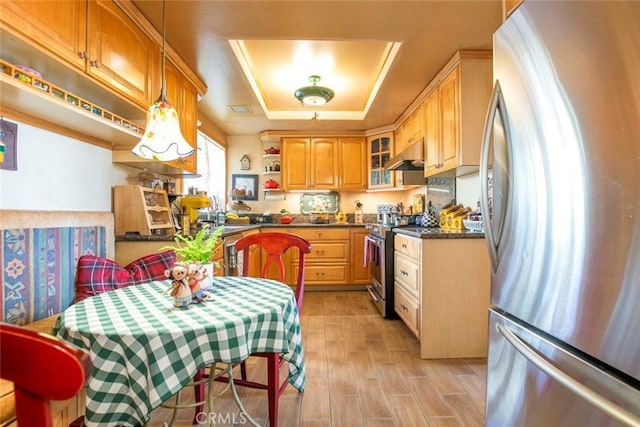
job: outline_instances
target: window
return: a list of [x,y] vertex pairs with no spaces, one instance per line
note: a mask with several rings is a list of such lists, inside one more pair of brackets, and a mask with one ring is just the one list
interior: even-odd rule
[[199,191],[206,191],[208,196],[213,198],[213,208],[219,208],[224,209],[225,200],[226,174],[225,149],[209,137],[200,131],[198,131],[197,147],[198,151],[197,156],[197,170],[200,176],[196,178],[184,178],[185,189],[196,186]]

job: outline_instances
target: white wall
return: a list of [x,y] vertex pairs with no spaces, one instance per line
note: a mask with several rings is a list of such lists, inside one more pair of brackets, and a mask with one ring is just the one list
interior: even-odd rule
[[477,206],[480,196],[480,181],[478,172],[456,178],[456,202],[462,204],[475,210]]
[[37,210],[104,211],[111,211],[111,186],[117,184],[126,184],[125,178],[129,173],[128,168],[114,167],[109,150],[25,124],[17,122],[17,171],[0,170],[0,209]]

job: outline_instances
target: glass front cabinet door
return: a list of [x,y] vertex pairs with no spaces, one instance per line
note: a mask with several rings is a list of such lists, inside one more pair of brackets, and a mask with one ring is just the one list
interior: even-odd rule
[[386,188],[394,187],[394,175],[393,171],[384,170],[384,165],[391,157],[393,141],[393,133],[388,133],[372,136],[368,138],[369,159],[369,189]]

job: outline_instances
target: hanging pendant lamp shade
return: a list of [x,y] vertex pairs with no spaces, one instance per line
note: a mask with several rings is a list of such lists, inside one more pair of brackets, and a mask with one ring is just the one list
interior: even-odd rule
[[177,112],[166,99],[165,80],[165,1],[163,0],[163,15],[162,78],[162,84],[161,93],[157,101],[148,108],[147,115],[147,121],[143,137],[131,151],[135,155],[142,158],[163,161],[170,161],[189,156],[194,152],[194,148],[184,139],[180,130],[179,120]]
[[308,80],[313,84],[311,86],[307,86],[300,88],[295,91],[294,95],[303,105],[314,106],[320,106],[325,104],[331,100],[334,96],[334,91],[328,88],[316,85],[320,81],[320,77],[316,75],[311,75]]

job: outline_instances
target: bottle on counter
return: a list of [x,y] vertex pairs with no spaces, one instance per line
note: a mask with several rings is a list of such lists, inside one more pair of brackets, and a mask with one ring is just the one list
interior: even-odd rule
[[224,210],[220,210],[217,214],[217,225],[219,226],[223,226],[225,223],[225,212]]
[[363,223],[363,219],[362,204],[359,200],[356,200],[355,205],[355,209],[354,222],[357,224],[361,224]]

